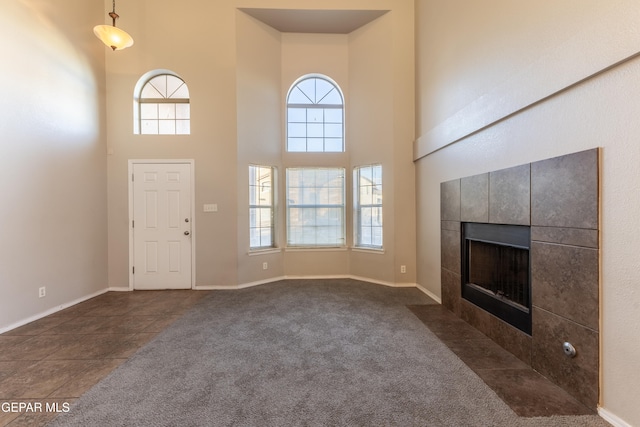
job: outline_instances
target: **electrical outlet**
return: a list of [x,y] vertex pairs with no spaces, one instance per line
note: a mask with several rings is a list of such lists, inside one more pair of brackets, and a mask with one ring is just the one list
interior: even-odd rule
[[39,298],[42,298],[46,296],[46,287],[40,287],[38,291]]
[[268,268],[268,264],[267,262],[263,262],[263,270],[267,270]]
[[406,273],[406,267],[405,265],[401,265],[400,270],[401,273],[404,274]]

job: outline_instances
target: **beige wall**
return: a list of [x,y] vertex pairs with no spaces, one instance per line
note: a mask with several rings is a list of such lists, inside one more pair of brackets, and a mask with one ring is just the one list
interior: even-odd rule
[[[376,8],[399,9],[394,19],[384,17],[352,37],[345,34],[306,34],[280,33],[235,8],[240,7],[292,8],[290,2],[279,0],[260,3],[224,1],[214,3],[192,0],[186,4],[159,0],[118,5],[120,25],[131,33],[136,43],[133,48],[107,56],[109,174],[109,286],[126,288],[129,278],[128,232],[127,160],[138,158],[174,158],[195,159],[196,181],[196,286],[233,287],[258,283],[285,276],[341,276],[354,274],[351,264],[352,257],[357,275],[392,284],[398,280],[393,274],[396,246],[403,248],[404,264],[415,264],[415,244],[396,243],[395,234],[413,235],[413,219],[394,225],[394,216],[399,207],[393,200],[394,190],[402,189],[403,211],[412,212],[406,194],[413,200],[413,166],[411,162],[413,122],[403,118],[413,117],[414,103],[403,91],[409,86],[412,92],[413,61],[413,2],[379,1]],[[347,147],[355,152],[358,144],[365,148],[360,158],[363,162],[387,162],[384,173],[389,187],[385,194],[391,201],[385,212],[385,242],[388,248],[380,264],[380,255],[345,251],[280,251],[257,255],[248,253],[247,166],[252,163],[278,166],[277,238],[281,248],[285,247],[285,168],[295,166],[343,166],[347,173],[347,206],[351,207],[351,151],[341,154],[289,154],[284,151],[284,107],[287,91],[296,79],[308,73],[324,73],[339,83],[347,102]],[[149,136],[132,134],[132,89],[143,73],[159,68],[172,70],[184,78],[190,89],[192,114],[192,134],[187,136]],[[372,67],[386,69],[371,86],[360,92],[360,122],[350,122],[350,82],[368,77]],[[368,140],[353,141],[350,134],[355,127],[370,126],[373,115],[386,131]],[[306,8],[366,9],[369,3],[355,0],[332,5],[318,1],[305,4]],[[392,39],[396,33],[406,49],[392,54]],[[201,212],[203,203],[217,203],[219,211],[214,214]],[[399,156],[404,157],[402,177],[395,179]],[[347,241],[352,241],[351,214],[347,211]],[[400,136],[403,150],[394,149]],[[262,270],[262,262],[268,262],[268,270]],[[401,66],[386,65],[398,60]],[[413,275],[406,282],[415,283]],[[380,43],[386,43],[380,54]]]
[[[283,178],[281,155],[282,139],[281,51],[281,33],[240,11],[236,11],[237,53],[238,165],[237,183],[238,187],[237,213],[238,217],[238,284],[249,284],[284,276],[283,254],[279,250],[249,254],[248,165],[275,166],[278,172],[277,181]],[[277,206],[277,216],[282,212],[282,206]],[[261,266],[267,261],[267,271]]]
[[[79,0],[60,0],[55,5],[43,0],[4,0],[0,17],[0,57],[4,58],[0,71],[0,162],[0,194],[4,195],[0,208],[0,331],[105,289],[107,281],[106,177],[104,117],[104,52],[92,33],[92,26],[103,21],[103,5]],[[46,297],[38,298],[39,287],[46,287]]]
[[[336,82],[343,92],[346,105],[350,103],[349,88],[349,74],[348,70],[349,52],[348,36],[340,34],[309,34],[283,33],[282,38],[282,92],[283,106],[289,89],[298,78],[311,73],[316,73],[328,76]],[[343,250],[312,250],[296,249],[294,250],[285,250],[285,275],[290,276],[306,276],[349,275],[348,252]],[[317,166],[322,167],[343,167],[346,172],[346,184],[349,189],[349,158],[352,142],[349,136],[348,113],[346,113],[347,135],[345,142],[347,153],[286,153],[284,139],[282,147],[283,167]],[[286,180],[285,170],[282,170],[282,178],[280,188],[283,202],[286,196],[285,180]],[[286,243],[285,226],[285,215],[280,218],[282,243]],[[347,203],[351,197],[351,192],[347,191]],[[352,216],[347,211],[348,225]],[[347,236],[350,236],[351,228],[347,226]],[[286,209],[283,203],[282,210]]]
[[[109,154],[108,161],[109,282],[110,287],[127,287],[129,279],[128,159],[195,159],[195,208],[194,218],[196,245],[195,286],[234,286],[237,282],[237,182],[230,177],[237,177],[236,75],[235,10],[232,1],[206,2],[198,1],[174,2],[167,0],[145,0],[118,3],[119,25],[130,33],[135,41],[133,48],[107,55],[107,113]],[[133,89],[142,75],[153,69],[169,69],[182,77],[189,87],[191,99],[191,134],[174,136],[133,135]],[[217,203],[219,212],[203,213],[203,204]]]
[[[436,295],[440,294],[439,182],[601,146],[601,262],[602,266],[601,325],[601,414],[621,425],[640,425],[640,410],[636,404],[640,392],[640,371],[636,368],[640,357],[640,298],[635,281],[639,262],[635,250],[640,244],[640,238],[635,231],[640,204],[636,196],[640,183],[638,143],[640,128],[636,119],[640,113],[640,87],[637,83],[640,67],[638,59],[624,60],[639,50],[639,36],[635,30],[638,17],[637,2],[620,0],[606,3],[595,1],[538,2],[520,3],[493,0],[467,8],[457,8],[454,1],[417,1],[418,43],[418,139],[416,144],[418,224],[418,283]],[[619,62],[623,62],[604,72],[600,71]]]
[[[349,63],[350,80],[349,131],[351,167],[379,163],[383,166],[384,226],[384,253],[352,251],[350,270],[353,275],[398,285],[415,283],[415,246],[414,167],[411,161],[414,122],[413,101],[413,2],[397,3],[395,9],[349,35],[350,50]],[[399,273],[402,265],[406,266],[407,273]]]

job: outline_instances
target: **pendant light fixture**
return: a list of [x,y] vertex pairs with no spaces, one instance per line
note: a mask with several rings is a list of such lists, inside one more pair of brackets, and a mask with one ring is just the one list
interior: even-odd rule
[[134,42],[132,37],[126,32],[116,27],[116,19],[120,17],[115,11],[115,0],[113,0],[113,10],[108,15],[113,19],[113,25],[101,25],[95,26],[93,30],[95,35],[107,46],[111,47],[114,51],[124,49],[133,45]]

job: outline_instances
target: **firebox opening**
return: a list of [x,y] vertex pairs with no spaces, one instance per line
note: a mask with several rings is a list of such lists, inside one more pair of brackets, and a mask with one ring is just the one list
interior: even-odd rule
[[462,297],[526,333],[531,335],[531,302],[529,256],[530,238],[530,228],[525,226],[476,223],[463,223],[463,266]]

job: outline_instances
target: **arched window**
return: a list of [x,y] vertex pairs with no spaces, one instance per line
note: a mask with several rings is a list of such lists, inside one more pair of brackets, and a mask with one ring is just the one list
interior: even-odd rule
[[345,152],[344,135],[344,102],[341,90],[332,80],[325,76],[315,75],[310,75],[300,78],[291,88],[287,96],[287,152]]
[[177,75],[167,70],[157,70],[146,74],[141,78],[136,86],[134,102],[134,129],[136,134],[190,134],[190,104],[189,91],[185,82]]

